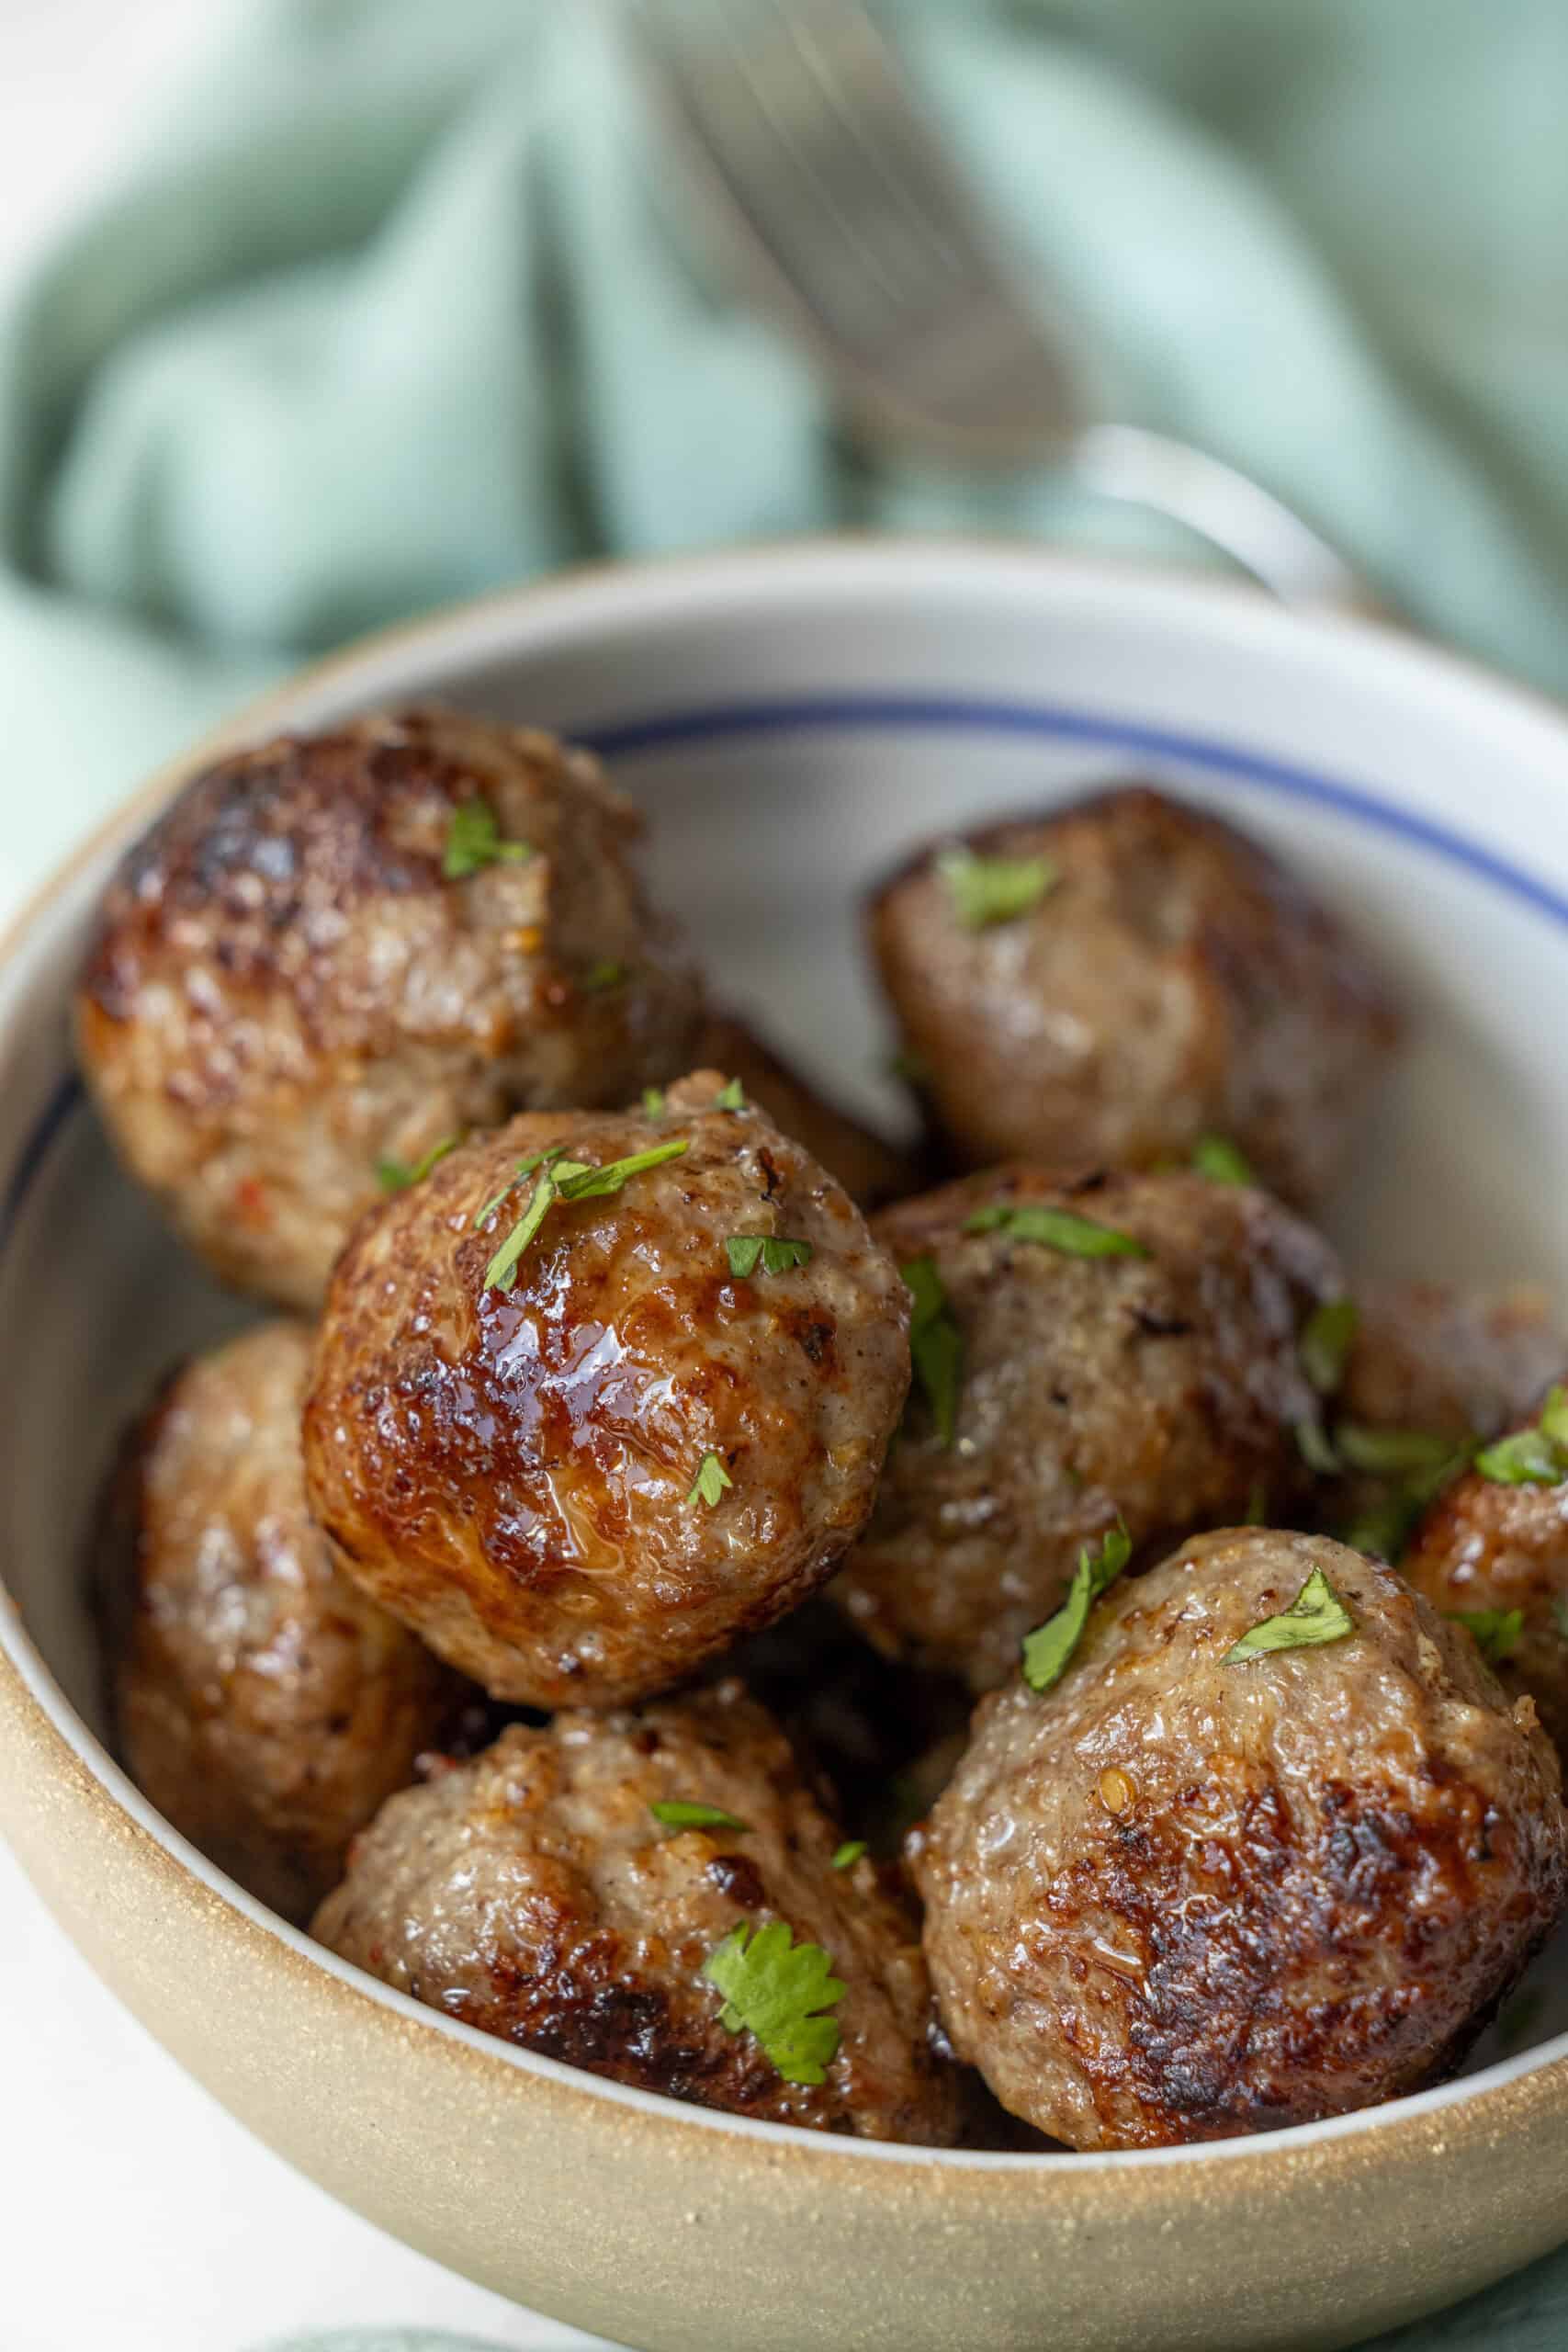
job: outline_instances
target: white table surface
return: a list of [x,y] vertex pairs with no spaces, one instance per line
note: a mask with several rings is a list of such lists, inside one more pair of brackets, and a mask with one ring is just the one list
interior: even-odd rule
[[[409,2251],[339,2207],[242,2131],[120,2009],[49,1918],[3,1845],[0,1849],[0,2352],[243,2352],[295,2330],[376,2324],[448,2328],[517,2352],[586,2345],[589,2339],[526,2315]],[[93,190],[122,122],[214,26],[214,0],[0,0],[0,279],[6,279]],[[59,847],[0,789],[0,922]]]

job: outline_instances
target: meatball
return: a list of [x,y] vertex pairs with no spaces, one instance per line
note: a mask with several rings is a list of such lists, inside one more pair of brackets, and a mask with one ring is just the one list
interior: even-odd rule
[[[1568,1857],[1557,1762],[1526,1698],[1509,1707],[1471,1644],[1390,1572],[1324,1537],[1242,1529],[1203,1537],[1100,1604],[1063,1678],[1042,1696],[1020,1681],[980,1709],[973,1742],[913,1856],[927,1910],[925,1943],[947,2033],[1006,2107],[1076,2148],[1154,2147],[1281,2127],[1411,2091],[1448,2074],[1553,1924],[1568,1887]],[[1231,1659],[1243,1634],[1291,1609],[1316,1573],[1351,1620],[1342,1638]]]
[[[1404,1577],[1443,1613],[1470,1621],[1506,1690],[1531,1694],[1548,1733],[1568,1758],[1568,1415],[1558,1406],[1558,1441],[1541,1437],[1539,1461],[1520,1461],[1517,1443],[1483,1451],[1473,1466],[1438,1495],[1419,1521],[1400,1565]],[[1527,1421],[1515,1437],[1536,1425]]]
[[[355,1846],[346,1879],[318,1913],[314,1933],[336,1951],[442,2011],[540,2053],[644,2089],[759,2118],[871,2138],[948,2145],[960,2132],[959,2076],[931,2045],[929,1985],[912,1920],[884,1891],[869,1860],[833,1868],[840,1836],[801,1782],[786,1738],[733,1679],[705,1694],[633,1713],[563,1713],[545,1730],[510,1729],[483,1755],[390,1802]],[[817,2081],[789,2079],[749,2027],[740,2027],[704,1969],[725,1939],[764,1929],[782,1922],[795,1943],[819,1946],[843,1991],[830,2007],[838,2040]],[[713,1808],[731,1822],[680,1827],[657,1819],[653,1805]],[[804,2069],[776,2045],[792,2075]]]
[[871,945],[929,1108],[960,1160],[974,1166],[1013,1156],[1063,1168],[1094,1160],[1135,1167],[1185,1155],[1210,1132],[1234,1141],[1268,1185],[1309,1207],[1325,1194],[1349,1146],[1361,1108],[1397,1039],[1399,1024],[1381,978],[1362,951],[1274,860],[1224,823],[1133,785],[1044,814],[1019,817],[923,852],[883,887],[870,910]]
[[[1021,1635],[1062,1601],[1082,1545],[1096,1545],[1121,1519],[1141,1559],[1155,1557],[1190,1531],[1286,1510],[1308,1487],[1296,1432],[1316,1403],[1298,1357],[1298,1333],[1315,1305],[1343,1288],[1332,1250],[1267,1194],[1181,1171],[1090,1177],[1068,1183],[1018,1167],[959,1182],[885,1213],[874,1228],[936,1314],[914,1337],[918,1370],[945,1328],[953,1351],[951,1427],[933,1407],[931,1379],[919,1379],[869,1526],[833,1593],[877,1645],[922,1668],[964,1673],[976,1690],[995,1687],[1015,1669]],[[1071,1250],[1106,1240],[1140,1254],[1079,1256]],[[1060,1248],[1029,1236],[1043,1221],[1063,1233]]]
[[822,1095],[753,1030],[731,1015],[715,1012],[705,1026],[697,1059],[728,1072],[777,1126],[809,1153],[862,1208],[874,1208],[915,1190],[919,1179],[919,1164],[911,1154],[900,1151]]
[[306,1506],[299,1419],[313,1345],[308,1327],[288,1320],[266,1323],[192,1363],[174,1378],[133,1438],[120,1468],[102,1574],[112,1710],[120,1748],[132,1777],[175,1827],[254,1894],[290,1919],[303,1921],[340,1875],[349,1842],[389,1794],[413,1780],[417,1757],[442,1740],[469,1693],[415,1638],[337,1571]]
[[126,1163],[159,1196],[185,1238],[227,1282],[288,1306],[315,1307],[342,1238],[376,1195],[449,1139],[526,1108],[616,1103],[691,1055],[699,992],[647,907],[628,858],[640,821],[589,756],[536,732],[430,712],[364,718],[314,738],[284,738],[226,758],[195,780],[129,856],[109,888],[77,992],[79,1057]]
[[[864,1522],[908,1381],[908,1298],[897,1270],[847,1199],[797,1147],[707,1071],[673,1088],[660,1115],[530,1114],[447,1157],[423,1184],[394,1197],[358,1227],[333,1275],[303,1426],[311,1500],[349,1572],[448,1659],[500,1697],[540,1705],[629,1703],[684,1679],[744,1633],[774,1622],[820,1585]],[[591,1171],[669,1153],[595,1197],[549,1199],[552,1166]]]

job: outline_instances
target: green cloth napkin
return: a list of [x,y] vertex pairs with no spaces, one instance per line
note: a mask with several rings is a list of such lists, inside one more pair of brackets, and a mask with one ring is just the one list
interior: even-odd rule
[[[832,526],[963,526],[1171,550],[1171,531],[1093,503],[1048,473],[981,481],[847,449],[821,386],[795,354],[700,279],[649,193],[647,130],[605,14],[584,0],[274,0],[254,9],[164,121],[145,127],[117,196],[62,241],[0,315],[0,692],[8,761],[0,802],[0,866],[35,867],[148,766],[299,654],[421,608],[605,550],[640,551]],[[1282,492],[1420,626],[1557,690],[1568,689],[1568,304],[1563,303],[1568,11],[1560,0],[888,0],[916,71],[994,202],[1079,322],[1122,416],[1192,437]],[[1544,2352],[1568,2335],[1568,2270],[1559,2259],[1398,2345]]]

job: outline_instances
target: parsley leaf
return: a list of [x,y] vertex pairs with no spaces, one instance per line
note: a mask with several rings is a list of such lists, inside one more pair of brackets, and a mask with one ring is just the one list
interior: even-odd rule
[[755,1273],[759,1260],[767,1274],[779,1274],[808,1263],[813,1254],[812,1244],[782,1237],[742,1235],[730,1238],[725,1245],[731,1273],[743,1280]]
[[1000,1230],[1016,1241],[1037,1244],[1079,1258],[1123,1257],[1146,1258],[1151,1254],[1145,1245],[1131,1235],[1055,1206],[1040,1204],[1011,1204],[1001,1203],[982,1207],[966,1218],[964,1229],[967,1234]]
[[1560,1384],[1551,1388],[1537,1421],[1525,1430],[1512,1433],[1475,1454],[1475,1467],[1491,1482],[1510,1485],[1557,1485],[1568,1480],[1568,1391]]
[[700,1802],[683,1801],[659,1801],[651,1803],[649,1810],[659,1823],[672,1828],[716,1828],[743,1833],[749,1832],[751,1826],[727,1811]]
[[749,2030],[784,2081],[809,2086],[822,2084],[841,2039],[837,2020],[828,2014],[847,1988],[833,1973],[830,1957],[819,1945],[794,1942],[788,1924],[776,1920],[754,1930],[745,1922],[736,1927],[710,1953],[700,1973],[725,1996],[719,2021],[730,2032]]
[[953,1316],[934,1258],[926,1253],[900,1266],[899,1272],[914,1301],[910,1328],[910,1347],[913,1370],[931,1410],[940,1442],[946,1448],[953,1444],[963,1350],[962,1335]]
[[389,1157],[378,1159],[377,1166],[378,1182],[382,1191],[389,1193],[409,1188],[423,1181],[442,1159],[457,1148],[465,1138],[460,1135],[453,1135],[439,1141],[412,1165]]
[[733,1487],[733,1481],[716,1453],[709,1452],[704,1455],[694,1481],[686,1498],[687,1504],[692,1505],[700,1499],[710,1508],[716,1507],[724,1491]]
[[664,1089],[650,1086],[642,1091],[641,1104],[644,1115],[651,1119],[664,1116],[666,1109],[666,1097]]
[[532,845],[525,842],[502,839],[495,811],[484,798],[476,797],[459,803],[452,811],[445,845],[442,870],[445,879],[461,879],[500,862],[524,863],[533,855]]
[[831,1859],[831,1867],[836,1871],[844,1871],[853,1866],[867,1851],[866,1840],[862,1839],[851,1839],[844,1842],[837,1849]]
[[517,1182],[542,1165],[547,1165],[559,1159],[564,1152],[565,1146],[558,1146],[547,1151],[529,1155],[516,1163],[513,1178],[486,1203],[474,1216],[471,1230],[478,1230],[484,1225],[507,1198]]
[[1017,919],[1044,899],[1059,878],[1055,865],[1044,856],[1021,857],[985,856],[961,845],[940,855],[936,869],[947,887],[959,922],[964,928],[976,931]]
[[545,1166],[538,1174],[523,1215],[493,1254],[485,1270],[484,1287],[509,1291],[515,1283],[517,1267],[523,1253],[539,1228],[558,1193],[552,1170]]
[[1257,1623],[1235,1644],[1220,1663],[1226,1666],[1240,1663],[1260,1655],[1300,1647],[1324,1645],[1343,1638],[1355,1631],[1355,1621],[1320,1567],[1312,1572],[1288,1610]]
[[1297,1352],[1303,1371],[1313,1387],[1321,1395],[1331,1396],[1341,1386],[1359,1325],[1359,1311],[1353,1298],[1346,1295],[1322,1302],[1310,1316],[1300,1335]]
[[1029,1634],[1023,1641],[1022,1669],[1025,1679],[1035,1691],[1045,1692],[1061,1678],[1077,1649],[1096,1600],[1123,1572],[1131,1556],[1132,1546],[1126,1527],[1120,1521],[1104,1536],[1097,1553],[1082,1546],[1066,1600],[1047,1621]]
[[1200,1173],[1213,1182],[1234,1185],[1247,1186],[1257,1182],[1251,1165],[1237,1146],[1221,1135],[1206,1135],[1198,1140],[1191,1151],[1191,1165]]
[[[684,1153],[689,1148],[689,1138],[680,1138],[597,1168],[563,1157],[564,1146],[540,1157],[539,1172],[523,1216],[495,1252],[485,1272],[484,1287],[512,1288],[518,1261],[554,1202],[569,1203],[617,1193],[632,1177]],[[504,1192],[480,1214],[480,1223],[506,1195]],[[534,1163],[519,1162],[519,1174],[525,1173]]]
[[746,1098],[739,1079],[730,1079],[714,1099],[712,1109],[728,1112],[738,1112],[747,1108]]
[[626,967],[623,962],[609,958],[597,961],[579,982],[580,993],[596,993],[607,991],[623,984],[627,977]]
[[1471,1633],[1483,1657],[1493,1664],[1502,1663],[1512,1655],[1523,1634],[1524,1614],[1522,1608],[1509,1610],[1450,1611],[1444,1612],[1451,1621],[1462,1625]]
[[1316,1414],[1313,1413],[1300,1420],[1294,1425],[1294,1434],[1299,1451],[1305,1464],[1316,1475],[1329,1476],[1337,1475],[1342,1466],[1325,1430]]
[[562,1201],[572,1201],[610,1195],[619,1192],[631,1178],[684,1154],[689,1148],[689,1138],[681,1137],[595,1169],[578,1162],[561,1162],[555,1171]]
[[1338,1457],[1350,1468],[1383,1477],[1411,1477],[1445,1471],[1461,1451],[1448,1436],[1418,1430],[1374,1429],[1353,1423],[1340,1423],[1334,1438]]

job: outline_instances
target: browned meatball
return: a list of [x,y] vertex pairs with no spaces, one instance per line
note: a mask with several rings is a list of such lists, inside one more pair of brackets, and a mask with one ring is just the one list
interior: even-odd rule
[[920,1178],[915,1156],[900,1151],[821,1094],[752,1029],[731,1015],[718,1012],[705,1023],[696,1060],[726,1071],[788,1137],[801,1145],[862,1208],[874,1208],[914,1190]]
[[1235,1141],[1267,1184],[1308,1206],[1324,1196],[1340,1166],[1365,1100],[1396,1041],[1399,1025],[1376,970],[1334,920],[1264,852],[1224,824],[1142,786],[1126,786],[1048,813],[1017,818],[924,851],[884,886],[870,910],[872,948],[930,1107],[959,1158],[972,1166],[1014,1156],[1054,1166],[1143,1165],[1186,1153],[1209,1131]]
[[[1483,1451],[1475,1465],[1439,1494],[1421,1518],[1400,1564],[1403,1575],[1444,1614],[1469,1617],[1506,1690],[1530,1693],[1549,1733],[1568,1758],[1568,1413],[1558,1408],[1559,1442],[1541,1437],[1539,1461],[1521,1460],[1517,1444]],[[1531,1416],[1515,1436],[1538,1426]]]
[[120,1747],[132,1776],[173,1825],[262,1900],[293,1920],[303,1920],[340,1875],[349,1841],[389,1794],[412,1781],[416,1757],[444,1736],[468,1689],[337,1569],[306,1505],[299,1419],[313,1343],[308,1326],[284,1320],[263,1325],[191,1363],[172,1380],[133,1441],[121,1468],[104,1566],[112,1701]]
[[[932,1268],[959,1348],[951,1441],[919,1381],[870,1523],[833,1593],[877,1645],[923,1667],[964,1673],[977,1690],[992,1688],[1014,1671],[1021,1635],[1060,1603],[1082,1545],[1097,1544],[1120,1518],[1145,1560],[1193,1528],[1234,1523],[1267,1511],[1282,1518],[1307,1486],[1295,1430],[1316,1401],[1298,1360],[1298,1332],[1315,1304],[1343,1287],[1332,1251],[1319,1237],[1264,1193],[1182,1172],[1094,1177],[1059,1187],[1043,1172],[1017,1168],[962,1181],[884,1214],[874,1229],[897,1261]],[[1084,1256],[1023,1238],[1004,1220],[1015,1211],[1087,1224],[1089,1242],[1105,1230],[1130,1238],[1143,1255]],[[987,1230],[969,1230],[976,1216],[1003,1218]],[[916,1329],[916,1365],[931,1340]]]
[[[336,1951],[446,2013],[546,2055],[648,2090],[755,2117],[871,2138],[949,2144],[959,2132],[959,2077],[931,2050],[929,1985],[912,1919],[884,1893],[869,1860],[834,1869],[840,1836],[801,1782],[787,1742],[768,1715],[733,1680],[695,1698],[632,1713],[563,1713],[546,1730],[510,1729],[482,1756],[391,1802],[355,1846],[347,1878],[317,1916],[314,1932]],[[794,1943],[818,1946],[841,1986],[814,2081],[785,2079],[798,2064],[726,2016],[726,1999],[703,1971],[726,1938],[783,1923]],[[668,1825],[654,1816],[654,1804],[715,1808],[743,1826]]]
[[193,783],[126,860],[109,888],[77,995],[81,1061],[125,1161],[160,1197],[184,1236],[228,1282],[293,1306],[314,1306],[345,1232],[377,1195],[378,1170],[410,1169],[445,1140],[525,1108],[618,1102],[690,1056],[698,992],[647,906],[628,858],[640,821],[591,759],[540,734],[441,712],[364,718],[316,738],[285,738],[225,759]]
[[1358,1321],[1341,1384],[1329,1409],[1339,1422],[1338,1448],[1347,1458],[1344,1475],[1325,1484],[1322,1511],[1323,1523],[1354,1546],[1396,1561],[1422,1509],[1458,1469],[1477,1439],[1492,1439],[1527,1415],[1568,1352],[1542,1292],[1522,1284],[1499,1293],[1471,1292],[1438,1283],[1372,1279],[1352,1285]]
[[[663,1116],[531,1114],[446,1158],[424,1183],[392,1199],[357,1228],[334,1273],[304,1422],[313,1505],[359,1582],[495,1695],[541,1705],[626,1703],[670,1685],[808,1597],[863,1525],[908,1380],[908,1298],[895,1267],[839,1188],[756,1110],[716,1107],[725,1080],[707,1071],[671,1090]],[[596,1170],[660,1148],[677,1153],[604,1196],[555,1202],[520,1255],[510,1288],[502,1248],[541,1202],[544,1170],[518,1167],[553,1150]],[[733,1271],[729,1248],[764,1243],[798,1261]]]
[[[1247,1530],[1208,1535],[1100,1604],[1061,1681],[1041,1696],[1020,1681],[981,1709],[971,1747],[933,1814],[914,1865],[927,1904],[926,1947],[948,2035],[1007,2107],[1077,2148],[1156,2146],[1276,2128],[1402,2095],[1448,2073],[1559,1916],[1568,1882],[1558,1764],[1526,1698],[1510,1709],[1471,1644],[1389,1572],[1323,1537]],[[1316,1570],[1353,1621],[1344,1638],[1226,1661],[1242,1635],[1291,1609]]]

